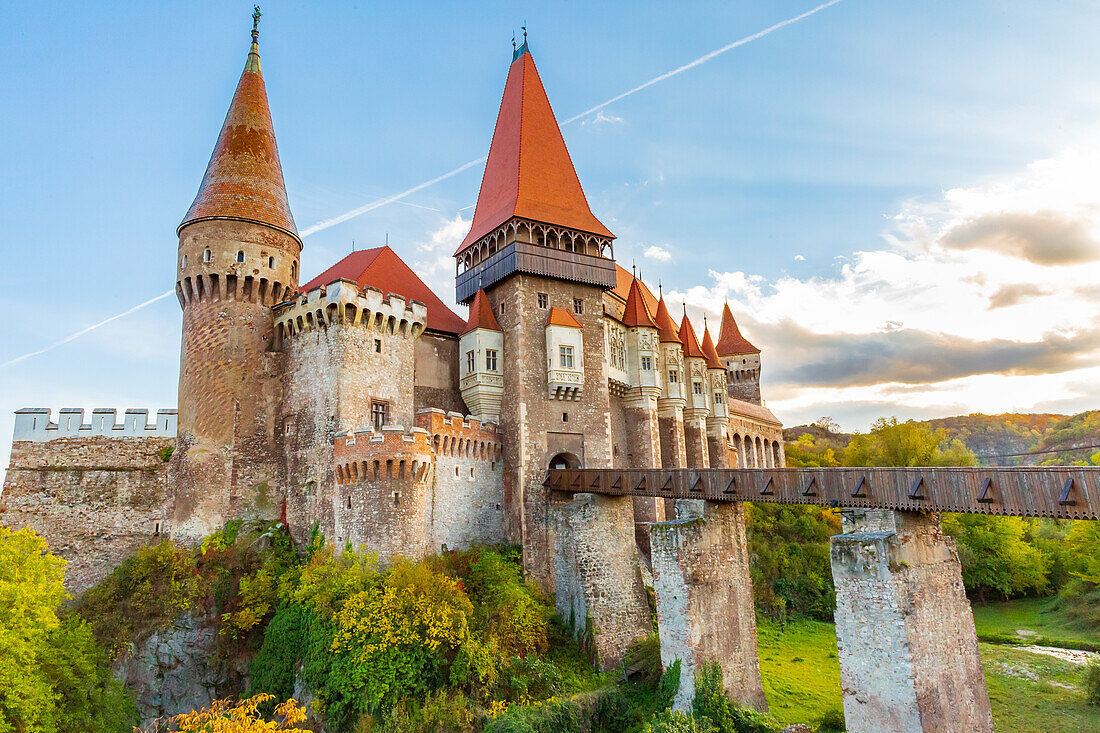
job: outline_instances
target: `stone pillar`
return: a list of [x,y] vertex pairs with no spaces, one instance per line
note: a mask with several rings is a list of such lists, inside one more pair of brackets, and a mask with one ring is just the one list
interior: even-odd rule
[[844,533],[831,539],[831,561],[837,601],[835,616],[846,723],[850,733],[962,731],[992,733],[991,709],[979,657],[972,612],[964,591],[960,565],[953,540],[942,533],[938,515],[880,510],[857,510],[844,520]]
[[767,706],[759,671],[753,594],[745,531],[744,509],[742,503],[722,503],[699,500],[677,500],[677,520],[652,525],[650,529],[662,663],[667,667],[677,660],[681,661],[680,687],[674,702],[674,709],[688,711],[695,696],[695,672],[705,662],[716,661],[721,665],[727,695],[738,704],[766,712]]
[[736,458],[732,456],[727,444],[726,427],[727,422],[725,418],[708,417],[706,422],[707,430],[706,436],[709,458],[709,467],[714,468],[731,468],[736,467]]
[[684,431],[686,450],[687,466],[693,468],[709,468],[709,453],[706,423],[707,411],[699,408],[689,408],[684,410]]
[[[656,395],[649,388],[637,388],[629,393],[623,402],[626,421],[626,430],[630,453],[629,468],[648,469],[661,467],[661,451],[659,425],[656,409]],[[665,521],[665,501],[659,497],[633,496],[635,525],[635,538],[645,559],[649,561],[649,534],[648,527],[650,523]]]
[[575,494],[572,502],[556,505],[556,549],[555,560],[556,610],[580,641],[592,661],[602,670],[612,669],[620,664],[626,651],[633,642],[651,633],[651,618],[634,537],[633,497]]
[[[657,410],[659,427],[661,460],[660,467],[665,468],[684,468],[688,466],[685,439],[685,431],[683,405],[685,400],[661,398],[657,402]],[[675,518],[674,499],[665,499],[665,517]]]

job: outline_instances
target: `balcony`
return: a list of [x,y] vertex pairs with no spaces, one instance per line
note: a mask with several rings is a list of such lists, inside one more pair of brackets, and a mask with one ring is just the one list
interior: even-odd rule
[[616,285],[616,273],[614,261],[605,257],[574,252],[521,242],[513,242],[456,277],[456,297],[459,302],[470,302],[479,288],[487,288],[517,272],[588,284],[608,289]]

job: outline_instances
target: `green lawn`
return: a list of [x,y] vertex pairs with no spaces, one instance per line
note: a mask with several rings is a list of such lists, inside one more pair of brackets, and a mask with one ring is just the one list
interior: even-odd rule
[[1100,644],[1100,628],[1088,629],[1072,624],[1052,608],[1054,599],[1043,598],[1041,599],[1021,599],[984,605],[974,604],[973,609],[976,629],[979,635],[998,634],[1017,635],[1019,631],[1029,631],[1052,640],[1067,640]]
[[[1008,646],[981,644],[980,649],[996,730],[1005,733],[1032,733],[1100,731],[1100,709],[1086,705],[1080,688],[1084,667]],[[774,622],[759,620],[758,625],[758,644],[763,683],[772,713],[783,723],[816,722],[825,710],[842,705],[834,629],[831,624],[809,621],[790,622],[784,632]]]

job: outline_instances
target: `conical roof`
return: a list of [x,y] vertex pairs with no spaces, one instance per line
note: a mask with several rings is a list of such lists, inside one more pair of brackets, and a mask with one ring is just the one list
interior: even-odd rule
[[723,310],[720,334],[716,347],[717,354],[721,356],[727,356],[743,354],[760,354],[760,349],[751,344],[741,333],[727,302]]
[[257,36],[255,30],[246,63],[196,197],[178,229],[195,222],[210,219],[234,219],[260,223],[286,232],[298,239],[296,227],[290,210],[260,63]]
[[469,315],[463,335],[479,328],[497,331],[502,331],[484,290],[480,289],[476,294],[474,299],[470,306]]
[[683,344],[683,353],[685,357],[705,358],[689,319],[685,311],[680,327],[679,333],[680,339]]
[[678,330],[668,311],[663,295],[660,296],[655,320],[659,333],[659,343],[682,343]]
[[708,369],[724,369],[720,359],[715,349],[714,343],[709,332],[709,328],[705,325],[701,349],[704,355]]
[[623,323],[628,327],[646,327],[653,328],[657,327],[646,305],[639,282],[635,277],[632,281],[626,302],[623,318]]
[[532,57],[525,42],[515,53],[508,75],[485,169],[471,228],[455,254],[513,217],[519,217],[608,237],[615,236],[592,214]]

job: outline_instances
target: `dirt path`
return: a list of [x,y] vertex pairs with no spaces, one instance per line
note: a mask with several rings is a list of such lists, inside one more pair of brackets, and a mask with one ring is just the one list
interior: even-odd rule
[[1017,647],[1018,649],[1038,654],[1042,654],[1054,657],[1060,660],[1076,664],[1084,665],[1095,659],[1100,658],[1100,653],[1056,647],[1030,645]]

